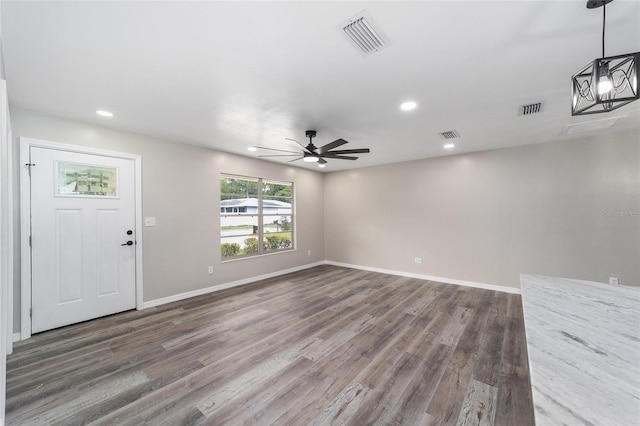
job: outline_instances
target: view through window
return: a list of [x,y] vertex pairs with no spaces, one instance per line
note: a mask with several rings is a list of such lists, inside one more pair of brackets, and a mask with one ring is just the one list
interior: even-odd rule
[[221,256],[223,260],[245,256],[257,255],[282,250],[290,250],[294,248],[293,183],[287,182],[281,182],[258,178],[222,175],[220,181],[220,195]]

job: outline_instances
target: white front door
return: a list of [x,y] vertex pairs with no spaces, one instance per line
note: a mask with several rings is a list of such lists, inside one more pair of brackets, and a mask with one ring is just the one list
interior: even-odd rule
[[135,263],[135,167],[134,160],[30,146],[31,199],[32,333],[39,332],[131,309],[136,308]]

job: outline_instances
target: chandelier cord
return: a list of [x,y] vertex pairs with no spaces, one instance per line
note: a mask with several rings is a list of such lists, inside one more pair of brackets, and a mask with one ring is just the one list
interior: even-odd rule
[[603,2],[603,21],[602,40],[602,58],[606,57],[605,56],[605,32],[606,12],[606,2],[607,1]]

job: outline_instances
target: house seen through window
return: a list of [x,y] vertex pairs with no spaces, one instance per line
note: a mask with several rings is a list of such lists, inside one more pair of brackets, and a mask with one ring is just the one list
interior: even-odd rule
[[220,179],[220,202],[221,256],[222,260],[294,249],[293,182],[281,182],[258,178],[222,175]]

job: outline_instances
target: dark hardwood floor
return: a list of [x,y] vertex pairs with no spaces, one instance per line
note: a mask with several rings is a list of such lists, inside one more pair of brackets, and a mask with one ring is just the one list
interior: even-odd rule
[[331,425],[335,424],[534,425],[520,296],[331,266],[322,266],[224,291],[140,311],[132,311],[36,335],[18,344],[7,361],[7,423],[11,425],[87,424],[130,425],[252,424]]

